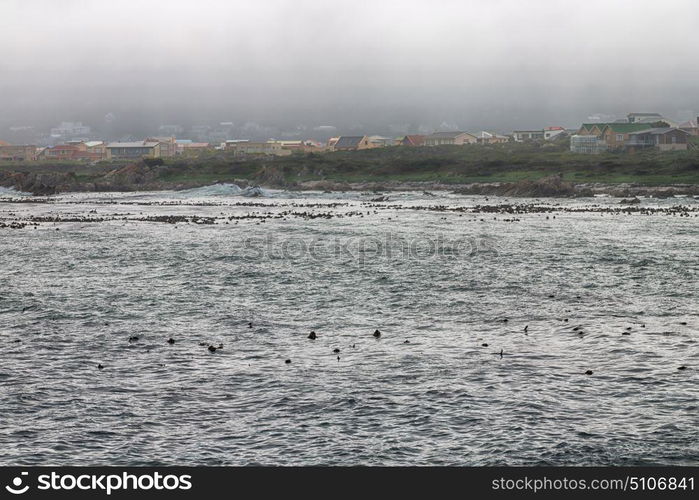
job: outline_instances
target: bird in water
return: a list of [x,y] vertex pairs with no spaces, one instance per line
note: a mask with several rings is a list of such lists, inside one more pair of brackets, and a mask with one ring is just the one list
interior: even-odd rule
[[137,336],[131,336],[131,338],[130,336],[128,340],[131,344],[131,342],[135,342],[139,340],[139,337]]
[[171,345],[175,343],[175,340],[173,338],[169,338],[167,341],[167,343]]
[[679,367],[678,366],[678,370],[686,370],[687,368],[687,367],[683,365]]
[[501,359],[503,358],[504,352],[502,348],[499,354]]
[[332,351],[337,354],[340,353],[340,349],[338,348],[336,348]]
[[526,325],[524,329],[525,334],[527,331],[528,333],[528,325]]
[[411,342],[409,340],[405,340],[404,343],[404,344],[408,344]]
[[487,343],[482,343],[482,347],[487,347],[490,345]]
[[317,337],[317,333],[316,335],[315,331],[311,331],[309,335],[308,334],[308,339],[315,340]]
[[286,359],[285,362],[285,364],[290,364],[291,362],[291,360],[290,359]]
[[587,370],[585,373],[585,375],[592,375],[593,373],[593,371],[591,370]]
[[215,346],[211,345],[209,345],[208,348],[209,352],[214,353],[216,352],[217,348]]
[[253,328],[253,323],[251,322],[248,323],[248,328]]
[[376,338],[380,338],[381,334],[381,333],[377,328],[373,334],[374,337]]
[[102,364],[98,364],[97,368],[100,370],[104,369],[104,366]]

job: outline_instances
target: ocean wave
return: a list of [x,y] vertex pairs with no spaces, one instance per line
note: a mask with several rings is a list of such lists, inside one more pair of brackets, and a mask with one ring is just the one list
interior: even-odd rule
[[19,197],[26,197],[33,195],[30,193],[24,192],[16,190],[13,188],[6,188],[0,186],[0,197],[12,197],[10,198]]
[[258,186],[253,186],[242,188],[235,184],[231,183],[218,183],[212,185],[180,191],[178,194],[188,197],[217,197],[234,196],[257,197],[264,197],[268,196],[268,192]]

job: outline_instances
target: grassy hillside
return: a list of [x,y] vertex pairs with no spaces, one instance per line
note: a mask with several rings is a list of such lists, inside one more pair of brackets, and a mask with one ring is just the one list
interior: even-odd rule
[[[578,183],[638,183],[651,186],[677,184],[699,184],[699,149],[677,152],[665,152],[649,151],[633,154],[580,155],[569,152],[566,143],[541,145],[508,143],[499,145],[479,145],[409,148],[395,147],[361,151],[314,154],[296,154],[286,157],[235,158],[222,152],[212,152],[195,159],[168,158],[158,169],[158,180],[169,184],[198,185],[242,179],[261,183],[292,186],[305,181],[324,180],[342,182],[429,181],[451,184],[482,182],[512,182],[522,180],[533,180],[559,173],[564,179]],[[34,162],[21,163],[5,162],[0,165],[0,171],[45,172],[69,172],[80,182],[93,182],[108,172],[123,165],[103,162],[93,165],[66,162],[58,163]]]

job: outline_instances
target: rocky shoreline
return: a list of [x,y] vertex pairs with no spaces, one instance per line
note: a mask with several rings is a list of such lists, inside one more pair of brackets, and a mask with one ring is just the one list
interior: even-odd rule
[[[575,183],[563,180],[561,176],[555,175],[535,180],[524,180],[516,182],[500,182],[461,184],[450,184],[437,182],[395,181],[340,182],[329,180],[319,180],[299,182],[288,182],[282,176],[263,168],[251,179],[232,179],[225,182],[233,182],[242,187],[251,185],[299,191],[367,191],[376,192],[399,191],[447,191],[459,194],[474,195],[488,195],[514,197],[587,197],[604,194],[616,197],[631,198],[638,196],[664,198],[680,195],[689,196],[699,196],[699,185],[685,184],[658,186],[631,184]],[[39,172],[4,170],[0,171],[0,186],[30,193],[36,196],[44,196],[67,192],[113,192],[179,190],[205,186],[213,183],[194,179],[175,182],[166,180],[167,167],[139,162],[110,170],[87,178],[72,171]]]

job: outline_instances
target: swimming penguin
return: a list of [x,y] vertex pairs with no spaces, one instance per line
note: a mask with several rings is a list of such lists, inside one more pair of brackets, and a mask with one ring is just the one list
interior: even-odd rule
[[404,344],[408,344],[411,342],[409,340],[405,340],[404,343]]
[[285,362],[285,364],[290,364],[291,362],[291,360],[290,359],[286,359]]
[[97,368],[100,370],[101,370],[105,367],[101,364],[98,364]]
[[622,331],[622,335],[630,335],[632,334],[628,331],[624,331],[623,333]]
[[210,346],[209,344],[208,349],[211,353],[215,353],[217,349],[215,346],[211,345]]
[[687,367],[683,365],[679,367],[678,366],[678,370],[686,370],[687,368]]
[[128,341],[131,342],[135,342],[139,340],[139,337],[137,336],[133,336],[129,337]]
[[482,347],[488,347],[489,345],[488,343],[484,343],[483,342]]
[[317,337],[317,333],[316,335],[315,331],[311,331],[307,338],[313,340],[315,340]]
[[171,345],[175,343],[175,340],[173,338],[169,338],[167,341],[167,343]]
[[501,359],[503,358],[503,357],[504,352],[502,348],[499,354]]
[[374,337],[376,338],[380,338],[381,334],[381,333],[377,328],[373,334]]
[[528,325],[526,325],[524,329],[524,332],[527,332],[528,330]]
[[336,348],[332,351],[337,354],[338,353],[340,353],[340,349],[338,348]]
[[253,328],[253,323],[251,322],[248,323],[248,328]]
[[593,371],[591,370],[587,370],[585,373],[585,375],[592,375],[593,373]]

